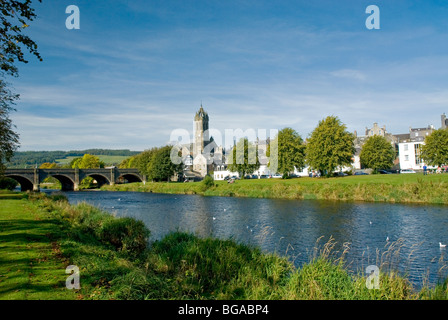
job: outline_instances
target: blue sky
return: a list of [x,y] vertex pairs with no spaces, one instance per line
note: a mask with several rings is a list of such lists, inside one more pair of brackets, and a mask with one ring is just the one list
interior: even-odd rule
[[[19,65],[19,78],[9,80],[21,97],[16,110],[11,116],[21,137],[21,150],[65,150],[99,148],[142,150],[167,144],[172,130],[182,128],[191,131],[194,114],[202,103],[210,118],[210,126],[224,133],[224,129],[279,129],[292,126],[305,139],[321,120],[329,115],[337,115],[350,131],[356,130],[360,135],[375,122],[393,133],[407,133],[410,127],[440,126],[440,115],[448,110],[448,4],[444,1],[377,0],[305,1],[212,1],[188,0],[178,1],[45,0],[34,4],[38,17],[26,32],[37,43],[44,62],[29,57],[30,63]],[[366,7],[373,4],[380,8],[381,30],[369,30],[365,27]],[[67,30],[65,8],[76,4],[80,10],[80,30]]]

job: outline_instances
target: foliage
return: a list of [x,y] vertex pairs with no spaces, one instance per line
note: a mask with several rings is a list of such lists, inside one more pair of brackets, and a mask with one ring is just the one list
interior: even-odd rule
[[432,132],[430,135],[425,138],[425,144],[421,148],[421,158],[425,160],[428,165],[436,166],[440,166],[448,164],[448,129],[442,129],[442,128]]
[[18,134],[14,130],[14,126],[9,116],[10,111],[14,110],[13,106],[15,102],[19,97],[18,95],[12,93],[8,88],[6,82],[0,79],[0,176],[5,167],[5,163],[9,161],[12,157],[15,151],[19,145],[19,138]]
[[149,230],[147,229],[142,221],[127,217],[123,217],[121,218],[107,219],[106,218],[98,232],[98,236],[103,242],[112,244],[117,251],[125,252],[129,255],[135,257],[143,253],[147,246],[147,241],[150,234]]
[[10,190],[14,190],[17,185],[17,181],[13,179],[5,177],[1,177],[0,175],[0,190],[5,189]]
[[154,147],[150,149],[146,150],[139,154],[129,160],[128,165],[130,169],[133,166],[138,169],[141,174],[146,176],[149,177],[149,167],[152,160],[155,154],[158,152],[159,148]]
[[148,179],[155,181],[168,181],[173,174],[181,172],[182,168],[182,164],[174,164],[171,160],[171,152],[172,146],[165,146],[156,150],[150,161],[148,165]]
[[201,183],[202,183],[202,190],[205,191],[215,186],[214,180],[212,176],[210,175],[206,175],[204,179],[203,179]]
[[346,126],[335,116],[328,116],[328,117],[320,121],[317,127],[315,128],[307,142],[306,147],[306,159],[311,168],[319,170],[322,175],[330,176],[336,168],[351,164],[352,158],[355,152],[354,143],[354,135],[346,130]]
[[41,61],[43,60],[37,50],[37,44],[27,36],[23,34],[23,30],[29,26],[29,22],[33,21],[36,17],[34,10],[31,6],[33,0],[2,0],[0,4],[0,69],[10,75],[17,76],[18,70],[15,64],[16,60],[27,64],[24,53],[22,49],[23,47]]
[[305,147],[302,139],[298,133],[291,128],[285,128],[280,130],[272,143],[268,146],[268,156],[270,156],[270,161],[277,162],[277,172],[282,173],[283,177],[285,178],[293,171],[295,166],[298,170],[305,166]]
[[363,146],[361,151],[360,158],[361,163],[364,167],[373,169],[376,174],[379,169],[388,169],[392,166],[395,159],[395,152],[394,148],[388,140],[384,137],[377,135],[375,135],[368,138]]
[[232,150],[229,159],[228,170],[240,173],[240,176],[244,177],[247,174],[251,174],[260,167],[260,163],[258,157],[258,152],[257,147],[246,138],[241,138],[234,148]]
[[86,154],[81,158],[75,158],[71,163],[71,168],[88,169],[104,168],[105,164],[96,156],[88,154]]
[[43,163],[38,167],[41,169],[50,169],[57,168],[60,166],[56,163],[52,163],[46,162],[44,163]]

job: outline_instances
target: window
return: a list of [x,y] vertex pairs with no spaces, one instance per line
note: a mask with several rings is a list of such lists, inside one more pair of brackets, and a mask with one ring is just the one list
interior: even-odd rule
[[409,155],[405,155],[405,161],[409,161]]
[[414,145],[415,157],[415,164],[418,164],[416,165],[423,163],[423,162],[420,156],[421,152],[421,144],[416,144]]
[[405,144],[404,147],[404,151],[408,151],[408,144]]

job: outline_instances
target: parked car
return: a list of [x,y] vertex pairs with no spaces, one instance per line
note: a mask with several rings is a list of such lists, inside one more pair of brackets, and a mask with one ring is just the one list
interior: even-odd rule
[[415,173],[417,172],[411,169],[403,169],[402,168],[401,173]]
[[240,178],[237,176],[232,176],[231,179],[235,180],[239,180]]
[[379,170],[377,171],[381,174],[391,174],[391,172],[384,170]]
[[355,175],[368,175],[368,173],[366,173],[363,171],[358,171],[353,174]]
[[338,177],[339,176],[343,177],[341,176],[347,176],[347,174],[343,172],[338,172],[333,174],[335,175],[334,176]]
[[266,175],[262,175],[261,174],[260,179],[266,179],[269,177]]
[[272,178],[282,178],[282,175],[278,174],[275,174],[270,177]]

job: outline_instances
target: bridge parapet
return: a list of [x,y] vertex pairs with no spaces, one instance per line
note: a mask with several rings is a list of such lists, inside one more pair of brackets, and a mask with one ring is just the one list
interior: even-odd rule
[[61,181],[62,189],[66,191],[71,190],[79,191],[79,185],[82,180],[87,177],[91,177],[98,181],[100,185],[106,183],[112,185],[119,182],[120,178],[123,178],[130,182],[134,182],[138,181],[146,183],[146,177],[139,173],[138,169],[120,169],[115,167],[113,168],[87,169],[67,169],[63,168],[41,169],[36,168],[32,169],[5,169],[5,176],[15,179],[21,185],[22,191],[29,191],[27,190],[39,191],[40,185],[42,181],[49,177],[53,177]]

